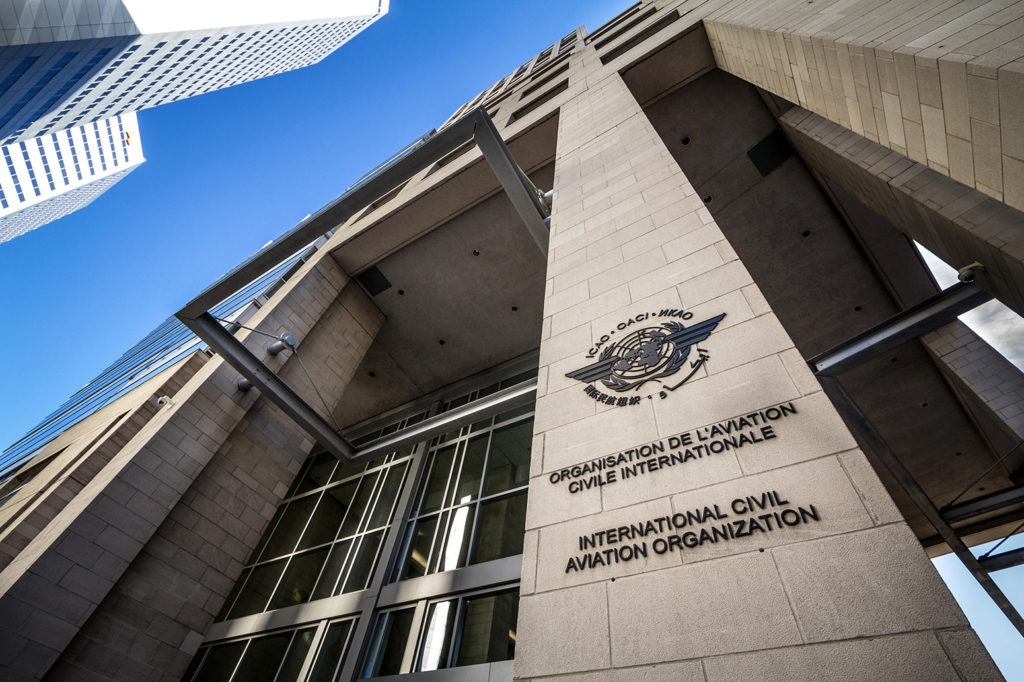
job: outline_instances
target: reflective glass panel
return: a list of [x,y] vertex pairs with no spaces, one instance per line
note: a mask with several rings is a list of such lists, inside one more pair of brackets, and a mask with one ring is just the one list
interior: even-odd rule
[[347,649],[348,635],[352,627],[353,621],[347,620],[330,624],[309,678],[309,682],[333,682]]
[[284,633],[253,639],[244,654],[233,679],[239,682],[274,682],[277,671],[284,656],[292,636],[291,632]]
[[447,668],[452,636],[457,612],[458,600],[450,600],[431,604],[428,610],[417,670],[422,671],[429,671]]
[[303,603],[309,601],[321,569],[328,554],[328,548],[323,548],[293,556],[268,606],[270,610]]
[[530,465],[530,456],[532,444],[533,420],[531,419],[513,425],[497,428],[492,435],[490,452],[487,465],[487,476],[483,495],[489,495],[528,484]]
[[223,682],[229,679],[246,645],[246,641],[241,641],[210,647],[199,669],[193,678],[191,682]]
[[230,612],[230,617],[234,618],[263,611],[269,598],[286,563],[286,560],[279,560],[270,563],[261,565],[254,568]]
[[337,532],[338,528],[351,504],[356,487],[355,481],[333,487],[325,491],[304,533],[298,548],[303,549],[333,541]]
[[526,491],[483,502],[480,506],[480,518],[477,529],[476,542],[472,563],[481,563],[522,553],[525,527],[526,502],[527,498]]
[[349,536],[357,531],[362,517],[371,498],[377,480],[381,472],[376,472],[365,476],[360,481],[358,490],[352,503],[353,513],[348,514],[343,522],[339,537],[344,538]]
[[487,450],[488,436],[484,435],[471,438],[467,445],[457,490],[453,503],[460,504],[474,500],[479,496],[480,484]]
[[409,636],[415,608],[402,609],[404,610],[390,612],[382,615],[378,632],[376,655],[371,663],[372,667],[370,676],[397,674],[401,671],[401,666]]
[[517,617],[519,597],[517,591],[510,591],[497,594],[466,598],[463,621],[460,628],[460,638],[456,666],[462,666],[513,659],[515,650]]
[[318,499],[319,495],[315,494],[290,502],[265,547],[261,557],[264,560],[283,555],[293,551],[300,536]]
[[316,627],[297,631],[293,637],[291,644],[275,682],[296,682],[308,652],[309,647],[315,634]]
[[447,486],[452,463],[456,450],[456,446],[449,446],[434,452],[432,468],[425,484],[420,511],[425,514],[440,509],[443,503],[445,490]]
[[332,596],[338,578],[349,552],[352,543],[351,539],[334,544],[313,594],[312,600]]

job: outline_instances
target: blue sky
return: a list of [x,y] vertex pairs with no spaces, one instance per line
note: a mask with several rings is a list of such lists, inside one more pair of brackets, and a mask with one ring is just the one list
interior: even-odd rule
[[[0,246],[0,325],[5,351],[0,358],[0,450],[16,440],[79,388],[212,281],[340,193],[366,171],[447,118],[460,105],[581,24],[595,28],[629,5],[629,0],[519,0],[512,2],[393,0],[389,14],[318,65],[138,113],[146,162],[87,208]],[[973,594],[960,599],[996,654],[1007,678],[1024,680],[1024,663],[1012,652],[1022,643],[987,597]],[[938,562],[943,573],[963,593],[969,595],[972,579],[958,579],[955,560]],[[1005,572],[1018,604],[1024,604],[1019,573]]]

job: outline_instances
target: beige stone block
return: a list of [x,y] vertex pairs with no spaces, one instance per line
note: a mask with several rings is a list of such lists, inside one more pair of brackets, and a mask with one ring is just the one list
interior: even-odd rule
[[964,61],[945,58],[938,61],[938,68],[940,80],[942,107],[944,111],[947,133],[962,138],[968,138],[970,134],[969,111],[969,103],[966,65]]
[[946,137],[950,175],[953,179],[970,187],[974,187],[975,181],[973,151],[971,143],[958,137],[947,135]]
[[[561,292],[571,287],[603,273],[623,262],[623,257],[620,249],[613,249],[595,258],[587,260],[582,264],[574,268],[552,278],[552,292]],[[585,251],[576,252],[585,255]]]
[[723,240],[724,236],[716,224],[703,225],[696,213],[688,214],[689,223],[697,228],[688,234],[664,243],[662,249],[668,262],[674,261],[694,253]]
[[1002,174],[1002,157],[1000,149],[1000,131],[998,126],[977,120],[972,120],[972,148],[976,183],[996,190],[1001,194],[1003,185]]
[[[693,490],[739,477],[743,474],[734,450],[721,453],[703,456],[668,466],[659,465],[658,469],[626,478],[618,471],[617,482],[600,488],[603,509],[615,509],[644,501],[668,496],[683,491]],[[672,447],[671,436],[661,439],[666,451],[659,456],[684,455],[684,446]]]
[[741,556],[709,561],[627,578],[608,584],[612,657],[617,665],[624,666],[697,658],[749,650],[752,646],[767,648],[799,644],[801,639],[776,570],[768,554],[755,553]]
[[999,111],[998,80],[974,75],[968,75],[967,81],[968,87],[969,113],[971,118],[995,125],[999,125]]
[[964,680],[1001,680],[1001,674],[975,632],[971,629],[941,631],[937,635],[950,660]]
[[607,291],[552,315],[551,316],[551,333],[556,335],[590,321],[595,318],[627,305],[630,301],[630,295],[628,285],[623,285],[617,288]]
[[[742,521],[744,528],[755,520],[765,527],[765,532],[756,532],[727,541],[707,542],[701,545],[682,549],[683,562],[689,563],[811,540],[870,527],[872,521],[853,486],[835,457],[826,457],[740,478],[673,496],[672,503],[674,511],[683,513],[713,504],[728,517],[677,530],[680,535],[689,531],[698,535],[715,527],[727,532],[722,526]],[[754,504],[769,505],[767,509],[753,509]],[[806,516],[798,517],[800,508]]]
[[772,550],[806,641],[812,642],[872,636],[914,630],[962,626],[966,624],[963,615],[926,556],[917,539],[905,524],[893,524],[841,536],[776,548]]
[[596,296],[606,291],[627,283],[641,276],[658,270],[666,264],[666,259],[661,250],[655,249],[641,254],[617,266],[608,268],[602,272],[593,276],[589,280],[589,287],[592,294]]
[[535,475],[530,482],[530,500],[527,508],[526,529],[536,529],[600,512],[602,508],[600,490],[592,489],[570,494],[567,482],[551,483],[551,475],[557,475],[556,472]]
[[[775,315],[767,314],[744,322],[735,326],[726,326],[713,332],[710,338],[702,342],[702,346],[710,351],[711,357],[706,366],[709,372],[717,372],[727,370],[780,352],[793,347],[793,343]],[[744,308],[747,303],[743,300]]]
[[[581,518],[540,529],[537,576],[537,591],[542,592],[633,575],[679,566],[681,562],[677,551],[657,554],[650,549],[651,538],[619,541],[594,548],[581,548],[581,536],[587,538],[596,532],[642,523],[652,519],[672,515],[672,507],[667,497],[657,500]],[[587,553],[612,551],[610,564],[575,571],[568,568],[569,559],[582,559]],[[646,546],[647,557],[639,555],[635,548]],[[615,562],[614,556],[633,556],[628,560]]]
[[752,284],[753,280],[743,264],[738,261],[734,261],[722,265],[706,272],[699,277],[691,279],[677,286],[676,289],[683,306],[692,306],[718,297],[728,292],[741,289]]
[[[732,682],[736,680],[758,680],[764,682],[782,682],[824,680],[921,680],[954,682],[959,679],[932,633],[911,633],[885,637],[793,647],[718,657],[704,661],[708,682]],[[997,678],[968,678],[967,679],[999,679]]]
[[914,122],[905,117],[903,123],[907,144],[907,153],[908,157],[921,163],[927,164],[928,159],[925,142],[924,128],[920,123]]
[[[632,330],[656,323],[654,319],[628,325],[629,320],[643,313],[656,314],[663,309],[678,309],[684,307],[675,289],[667,289],[659,292],[640,301],[634,302],[594,319],[591,324],[592,332],[592,343],[596,343],[604,336],[608,336],[609,341],[614,341],[616,335],[622,335],[629,334]],[[590,346],[578,348],[581,356]],[[627,325],[620,329],[619,324]]]
[[587,300],[590,298],[588,286],[586,282],[581,282],[558,293],[551,293],[546,296],[544,307],[546,316],[551,316],[570,307]]
[[798,413],[769,423],[776,437],[755,445],[747,446],[736,451],[743,472],[747,475],[793,464],[829,454],[841,452],[856,447],[856,443],[835,409],[825,395],[819,392],[790,402]]
[[575,682],[633,682],[640,680],[647,682],[705,682],[703,669],[700,661],[684,661],[684,662],[611,669],[598,672],[574,675],[570,678],[562,677],[552,677],[536,678],[535,682],[564,682],[569,679]]
[[[522,678],[610,668],[608,605],[604,583],[600,583],[557,591],[525,596],[520,600],[517,633],[517,649],[520,654],[515,658],[515,678]],[[552,646],[553,642],[572,643],[568,646]]]
[[923,122],[923,128],[928,165],[938,164],[944,167],[949,168],[949,162],[947,149],[945,124],[942,109],[922,104],[921,111]]
[[1024,161],[1008,156],[1003,155],[1003,195],[1005,203],[1017,209],[1024,210]]
[[564,425],[595,414],[597,403],[588,398],[585,402],[577,399],[578,388],[569,383],[573,380],[563,382],[561,377],[557,377],[559,390],[555,390],[537,399],[534,420],[534,427],[538,433],[545,432],[555,427]]
[[589,323],[585,323],[554,336],[548,337],[542,342],[539,354],[539,364],[543,366],[550,364],[555,361],[585,352],[592,342],[591,333],[591,327]]
[[902,147],[906,146],[902,117],[902,113],[900,101],[898,96],[884,91],[881,93],[887,133],[892,142]]
[[700,275],[724,263],[718,250],[712,245],[695,253],[672,262],[664,266],[632,280],[628,284],[631,300],[637,301],[648,297],[658,292],[675,286],[687,280]]
[[821,386],[811,369],[803,357],[797,349],[793,348],[782,352],[780,356],[791,378],[801,393],[801,394],[806,395],[817,392],[821,390]]
[[711,424],[765,407],[798,398],[799,394],[778,356],[770,356],[729,370],[718,372],[712,367],[710,376],[688,382],[671,393],[663,400],[656,396],[652,401],[661,435],[665,437],[693,429],[696,425]]
[[544,433],[533,435],[531,450],[531,473],[543,472]]
[[752,311],[755,315],[761,315],[771,312],[771,308],[760,289],[755,285],[750,285],[742,289],[743,294],[747,301]]
[[1002,153],[1018,159],[1024,159],[1024,64],[1015,63],[1007,65],[999,70],[998,86],[999,108],[999,122],[1001,130],[1001,139]]
[[876,525],[882,525],[888,523],[900,522],[904,520],[902,515],[871,465],[861,450],[854,450],[839,455],[839,461],[855,486],[868,512]]
[[[659,439],[658,430],[650,400],[644,400],[639,405],[620,407],[552,429],[545,433],[544,474],[559,469],[609,454],[613,454],[641,443],[653,441]],[[573,398],[571,392],[567,392],[566,400],[594,401],[584,393],[581,385],[577,398]]]
[[524,536],[524,541],[522,559],[522,569],[520,587],[520,595],[532,594],[536,588],[536,573],[538,538],[539,535],[537,531],[527,531]]
[[904,119],[921,124],[920,111],[920,101],[918,91],[916,66],[912,54],[904,52],[893,52],[897,78],[897,82]]

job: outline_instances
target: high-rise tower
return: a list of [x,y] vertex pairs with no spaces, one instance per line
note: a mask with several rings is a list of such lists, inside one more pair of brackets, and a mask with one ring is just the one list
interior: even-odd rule
[[142,163],[144,158],[135,114],[130,112],[83,125],[57,131],[28,140],[15,142],[0,148],[0,244],[86,206]]
[[316,63],[387,12],[388,0],[350,0],[343,2],[304,1],[269,7],[254,2],[217,11],[194,0],[170,4],[133,0],[68,0],[57,11],[42,0],[18,0],[0,4],[0,140],[7,144],[124,113],[151,107]]

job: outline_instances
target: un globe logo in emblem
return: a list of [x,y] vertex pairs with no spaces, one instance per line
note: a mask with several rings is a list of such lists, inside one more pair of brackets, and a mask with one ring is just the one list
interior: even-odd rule
[[[619,394],[627,394],[638,390],[649,382],[659,382],[663,386],[659,396],[665,397],[692,377],[709,359],[709,353],[696,345],[708,338],[724,317],[725,313],[690,326],[674,320],[632,331],[618,339],[612,340],[615,330],[604,336],[598,344],[605,346],[599,351],[592,349],[590,357],[597,353],[597,361],[565,375],[591,385],[587,390],[588,395],[601,402],[618,405],[637,404],[640,397],[616,397],[603,394],[597,387]],[[674,310],[662,311],[661,315],[691,318],[692,314]],[[675,375],[688,366],[689,371],[679,381]],[[689,362],[693,347],[697,351],[696,358]],[[655,315],[643,315],[643,320]],[[619,325],[620,332],[625,325]]]

